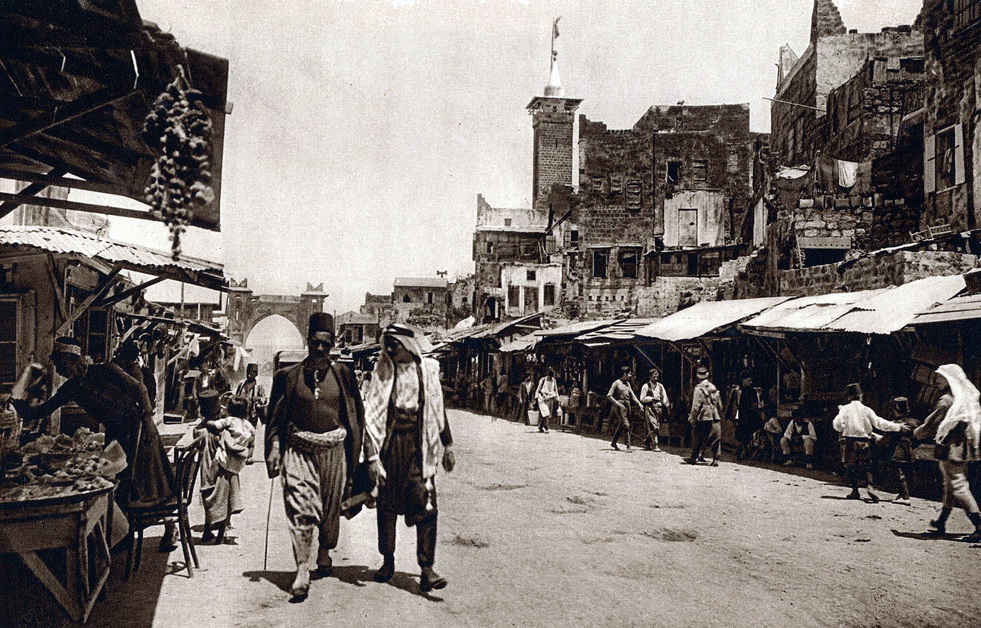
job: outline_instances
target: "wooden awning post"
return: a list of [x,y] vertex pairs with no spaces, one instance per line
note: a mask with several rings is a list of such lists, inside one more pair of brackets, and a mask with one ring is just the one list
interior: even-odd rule
[[105,296],[114,284],[116,279],[121,271],[120,267],[116,266],[96,292],[91,295],[73,312],[68,317],[56,331],[56,336],[64,336],[78,318],[82,316],[95,302]]

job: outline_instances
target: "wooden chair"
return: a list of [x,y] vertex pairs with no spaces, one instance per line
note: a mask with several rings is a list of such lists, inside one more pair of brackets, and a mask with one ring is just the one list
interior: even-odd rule
[[155,506],[130,508],[128,515],[130,528],[130,542],[127,555],[127,567],[125,576],[127,580],[132,571],[138,570],[142,556],[143,532],[145,528],[170,522],[177,522],[179,539],[185,560],[189,577],[193,577],[192,560],[194,568],[200,568],[192,538],[188,516],[188,505],[191,501],[200,463],[200,451],[195,446],[182,450],[175,450],[175,495],[171,500]]

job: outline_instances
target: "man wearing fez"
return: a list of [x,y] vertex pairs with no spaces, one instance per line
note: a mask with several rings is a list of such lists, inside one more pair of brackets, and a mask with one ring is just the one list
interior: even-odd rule
[[415,330],[398,324],[386,327],[383,336],[383,348],[366,395],[366,456],[371,465],[371,472],[379,486],[377,504],[379,548],[384,562],[373,578],[380,583],[393,578],[397,517],[403,514],[407,525],[416,527],[417,559],[421,569],[420,589],[424,592],[445,587],[448,581],[433,571],[436,544],[438,511],[434,480],[439,464],[449,473],[455,465],[450,428],[444,409],[438,361],[424,357]]
[[282,476],[285,507],[297,568],[291,592],[296,599],[304,599],[308,593],[315,536],[319,536],[319,549],[316,554],[317,574],[324,577],[331,573],[332,561],[329,552],[336,547],[338,539],[340,507],[350,490],[351,480],[362,450],[364,419],[364,409],[354,376],[348,367],[331,360],[330,355],[335,339],[332,316],[316,312],[309,318],[308,356],[300,363],[278,371],[274,376],[269,405],[269,423],[266,434],[266,460],[269,477]]
[[[54,342],[51,359],[58,374],[67,379],[49,400],[31,407],[26,394],[31,378],[43,373],[43,367],[34,363],[26,369],[12,391],[12,403],[22,417],[28,420],[44,417],[70,402],[75,402],[95,420],[105,426],[105,442],[118,441],[125,453],[129,467],[121,476],[115,498],[122,508],[154,506],[173,498],[175,484],[173,470],[168,460],[153,419],[153,410],[144,385],[114,363],[92,364],[82,353],[80,343],[72,337],[59,337]],[[176,530],[169,523],[160,545],[162,550],[172,548]]]

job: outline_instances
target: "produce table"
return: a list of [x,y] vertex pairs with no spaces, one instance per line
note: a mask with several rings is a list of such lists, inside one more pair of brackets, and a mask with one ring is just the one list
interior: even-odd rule
[[[108,578],[111,560],[109,546],[112,516],[114,486],[96,490],[18,501],[0,501],[0,553],[17,553],[28,568],[48,590],[73,621],[85,623]],[[60,579],[36,552],[62,548],[65,552],[65,575]]]

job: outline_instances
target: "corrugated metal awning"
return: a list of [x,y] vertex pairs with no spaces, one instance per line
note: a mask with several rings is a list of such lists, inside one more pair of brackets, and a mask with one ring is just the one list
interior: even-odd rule
[[533,333],[516,338],[509,342],[502,345],[499,350],[502,353],[513,353],[531,350],[535,347],[539,339],[539,337]]
[[637,331],[635,335],[663,340],[671,342],[702,337],[721,330],[784,302],[793,297],[768,297],[761,298],[708,302],[701,302],[659,320]]
[[964,290],[966,286],[963,275],[930,277],[914,281],[882,292],[857,303],[854,310],[845,314],[828,325],[828,329],[857,333],[880,334],[889,334],[900,330],[916,318],[917,314],[934,306],[939,303],[944,303]]
[[798,298],[775,307],[741,325],[746,330],[796,332],[837,331],[841,332],[886,335],[901,329],[915,320],[918,314],[940,302],[945,302],[965,288],[965,283],[962,275],[921,278],[902,286],[848,293],[838,293]]
[[909,324],[913,326],[928,324],[945,323],[974,320],[981,320],[981,294],[972,294],[953,298],[944,303],[939,304],[916,315]]
[[538,335],[543,338],[558,339],[562,337],[574,338],[582,334],[604,328],[622,322],[627,319],[608,319],[604,320],[594,320],[571,323],[551,329],[538,332]]
[[114,267],[200,285],[209,289],[221,290],[227,287],[222,265],[201,259],[184,256],[174,260],[170,254],[131,244],[122,243],[91,234],[67,228],[31,226],[0,227],[0,259],[32,252],[40,252],[94,259]]
[[585,333],[576,337],[575,341],[583,343],[588,346],[600,346],[616,342],[635,340],[637,331],[654,323],[657,319],[648,319],[628,319],[603,328]]

